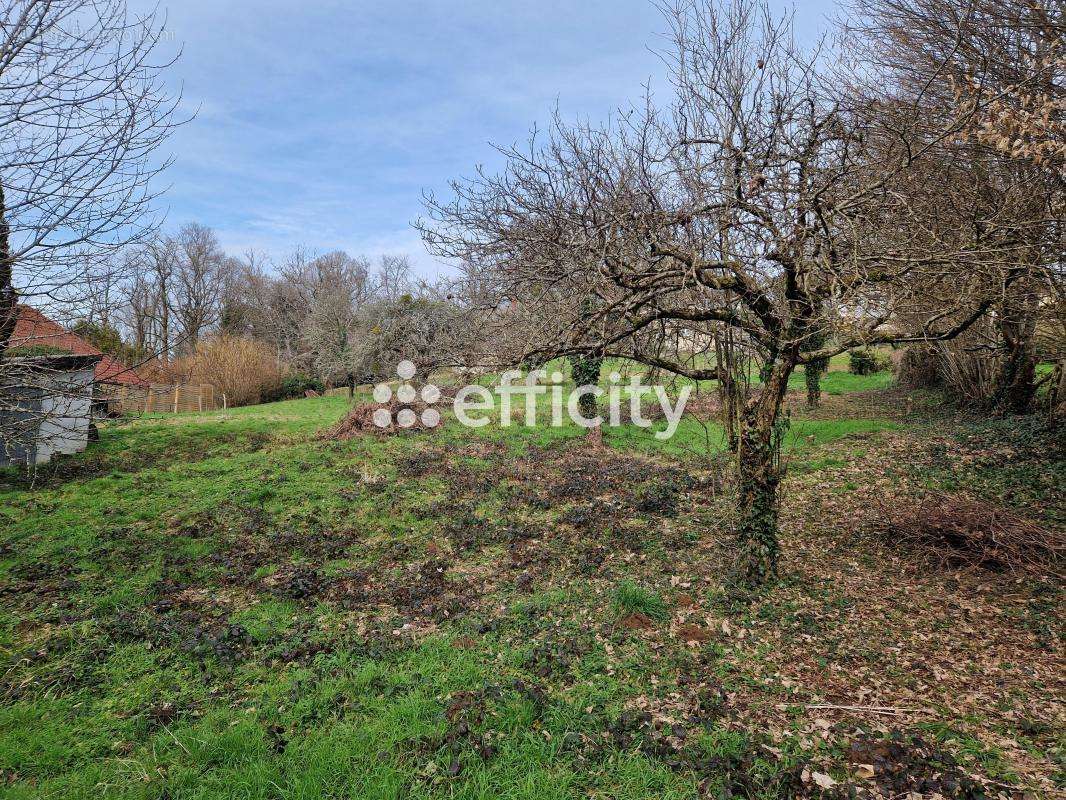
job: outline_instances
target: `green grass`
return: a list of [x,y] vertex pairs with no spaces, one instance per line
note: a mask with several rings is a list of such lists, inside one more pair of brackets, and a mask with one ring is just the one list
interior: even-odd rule
[[[833,396],[837,396],[855,392],[876,391],[890,387],[894,382],[894,376],[889,370],[867,375],[858,375],[845,371],[832,371],[823,375],[820,380],[820,386],[823,393]],[[806,392],[806,388],[804,371],[802,367],[791,375],[788,386],[791,391],[799,391]]]
[[[606,445],[621,452],[641,452],[675,458],[714,455],[725,448],[724,431],[717,421],[689,415],[683,416],[671,438],[659,438],[655,435],[667,431],[668,422],[660,417],[647,428],[630,424],[604,427],[603,440]],[[537,399],[536,427],[526,427],[523,400],[517,397],[513,402],[511,425],[504,428],[494,423],[500,419],[499,398],[493,394],[493,408],[473,415],[492,419],[493,423],[472,430],[454,426],[447,427],[440,433],[458,445],[472,435],[506,443],[520,453],[531,446],[545,447],[586,436],[587,430],[577,425],[564,412],[561,426],[552,427],[548,396],[542,395]],[[856,419],[796,419],[791,422],[785,443],[786,453],[793,457],[804,456],[812,450],[840,438],[868,434],[897,427],[891,420],[875,417]],[[863,377],[840,371],[833,371],[822,377],[823,393],[832,396],[880,390],[892,385],[893,378],[889,371]],[[696,392],[713,394],[716,390],[716,382],[679,380],[668,384],[669,402],[674,405],[681,387],[692,386],[696,390],[690,396],[690,402],[698,396]],[[806,392],[802,368],[790,380],[789,390]],[[645,414],[659,403],[654,396],[645,399]],[[601,385],[606,388],[610,383],[604,378],[610,371],[610,363],[601,370]],[[627,409],[629,396],[622,380],[621,405]],[[563,391],[572,390],[565,367],[559,367],[564,376]],[[606,418],[608,412],[606,398],[600,398],[600,414]],[[487,376],[482,383],[490,385],[495,376]]]
[[[75,584],[63,590],[64,609],[5,607],[0,624],[5,655],[19,666],[19,694],[0,704],[0,766],[15,779],[2,792],[8,797],[429,797],[454,793],[453,762],[460,762],[463,797],[574,797],[601,790],[618,797],[691,797],[694,781],[639,755],[619,751],[591,773],[558,752],[559,741],[579,728],[585,701],[606,709],[618,704],[620,688],[612,682],[534,710],[522,694],[510,689],[491,701],[504,740],[487,768],[471,752],[440,750],[446,695],[510,679],[498,660],[509,653],[488,637],[477,650],[456,650],[450,643],[455,633],[436,634],[412,647],[370,646],[329,626],[345,624],[336,612],[262,594],[241,603],[217,623],[243,627],[257,657],[233,662],[186,649],[185,643],[126,642],[124,627],[134,627],[178,562],[194,583],[225,586],[227,566],[211,562],[233,534],[226,524],[259,515],[269,520],[266,536],[292,529],[311,539],[326,526],[357,527],[374,546],[359,546],[345,554],[350,563],[372,564],[389,541],[418,541],[436,524],[406,512],[425,500],[425,486],[399,487],[388,483],[411,440],[370,437],[343,443],[320,443],[311,435],[340,417],[348,406],[342,398],[323,398],[196,415],[158,416],[105,427],[99,447],[69,460],[32,490],[12,478],[0,490],[3,542],[0,581],[19,581],[32,565],[50,564]],[[327,642],[331,653],[295,665],[275,660],[291,639]],[[370,473],[386,479],[384,493],[351,493]],[[43,639],[48,655],[27,660],[26,631]],[[286,557],[302,560],[299,537]],[[268,564],[253,574],[261,579],[276,570]]]
[[[767,798],[786,765],[768,762],[755,734],[708,723],[674,761],[657,756],[652,729],[624,729],[626,710],[638,698],[676,691],[676,674],[699,669],[739,682],[745,677],[718,665],[715,644],[696,654],[680,646],[662,655],[616,629],[619,617],[639,611],[664,626],[674,611],[667,570],[682,570],[662,541],[696,542],[699,518],[632,510],[643,496],[670,485],[696,454],[721,450],[721,429],[686,420],[667,443],[634,426],[608,430],[604,440],[616,455],[640,452],[668,477],[622,480],[625,491],[587,529],[591,555],[611,550],[602,581],[517,562],[545,541],[552,557],[573,556],[549,535],[579,503],[596,470],[567,485],[565,443],[585,434],[578,426],[466,430],[453,423],[434,433],[328,442],[317,436],[349,408],[344,398],[316,398],[210,413],[158,416],[103,426],[100,443],[40,474],[33,488],[10,473],[0,479],[0,650],[6,662],[0,692],[0,796],[16,798],[466,798],[694,798],[705,778],[725,792],[728,773],[699,766],[708,758],[748,770]],[[896,423],[874,419],[793,420],[787,444],[794,469],[816,470]],[[524,490],[550,484],[548,473],[506,473],[524,455],[536,469],[555,470],[560,493],[522,501]],[[454,610],[436,611],[433,624],[411,623],[464,585],[470,587]],[[443,543],[449,556],[447,584],[418,593],[433,578]],[[826,382],[844,392],[871,387],[832,372]],[[666,560],[639,580],[620,576],[658,558]],[[516,578],[479,589],[504,567]],[[441,457],[456,470],[433,467]]]
[[665,621],[669,615],[669,609],[666,602],[659,593],[631,581],[627,580],[621,582],[613,592],[612,608],[618,617],[623,617],[630,614],[640,613],[660,622]]

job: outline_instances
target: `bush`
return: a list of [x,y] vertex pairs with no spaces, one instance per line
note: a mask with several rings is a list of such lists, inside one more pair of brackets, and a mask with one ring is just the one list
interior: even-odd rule
[[325,385],[320,379],[303,373],[290,373],[283,381],[281,387],[282,396],[285,398],[295,398],[304,397],[307,391],[312,391],[322,394],[325,390]]
[[639,511],[646,513],[654,513],[666,517],[675,517],[678,513],[678,506],[680,487],[675,483],[663,481],[648,483],[638,488],[635,494],[635,508]]
[[174,362],[174,370],[182,381],[192,384],[209,384],[226,395],[228,405],[235,406],[256,404],[280,392],[284,373],[271,348],[253,339],[227,335],[219,335],[200,342],[192,354]]
[[998,378],[1002,362],[998,353],[974,346],[978,339],[971,337],[959,340],[915,345],[905,351],[897,369],[897,377],[900,385],[908,389],[940,389],[946,400],[960,407],[986,411],[996,405]]
[[881,356],[871,348],[862,349],[849,351],[849,372],[858,375],[869,375],[884,371],[890,366],[890,359]]
[[307,391],[314,391],[320,394],[325,391],[325,384],[319,379],[302,372],[292,372],[285,376],[274,392],[264,394],[261,402],[271,402],[305,397]]
[[907,348],[902,355],[896,372],[898,381],[901,386],[908,389],[929,389],[939,387],[942,383],[939,354],[934,347],[920,345]]

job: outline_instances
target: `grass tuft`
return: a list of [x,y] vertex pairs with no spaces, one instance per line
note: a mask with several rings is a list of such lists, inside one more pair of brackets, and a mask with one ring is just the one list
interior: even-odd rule
[[629,580],[623,580],[616,588],[613,595],[612,610],[620,617],[636,613],[642,613],[655,620],[665,622],[669,617],[669,607],[660,594]]

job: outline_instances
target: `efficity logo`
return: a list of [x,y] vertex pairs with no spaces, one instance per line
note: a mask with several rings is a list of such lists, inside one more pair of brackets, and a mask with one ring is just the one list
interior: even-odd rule
[[[433,428],[440,424],[441,418],[439,411],[433,407],[441,398],[441,391],[436,385],[426,384],[418,391],[409,381],[415,377],[417,369],[414,363],[408,360],[403,360],[397,365],[396,372],[401,381],[395,392],[395,399],[402,404],[411,404],[419,397],[427,407],[420,414],[410,407],[401,408],[396,412],[395,424],[402,428],[409,428],[419,421],[426,427]],[[394,396],[392,387],[384,383],[378,383],[373,390],[373,397],[376,402],[383,405],[390,404]],[[390,406],[376,409],[372,416],[373,423],[381,428],[389,428],[394,421]]]
[[[680,422],[692,390],[692,385],[683,385],[673,401],[665,386],[644,384],[640,374],[632,375],[625,384],[619,372],[610,372],[606,388],[593,384],[580,385],[567,391],[561,372],[539,369],[523,373],[517,370],[504,371],[492,385],[468,384],[457,391],[450,404],[455,417],[465,427],[478,428],[493,424],[506,428],[514,424],[516,413],[520,423],[527,427],[542,425],[562,428],[568,420],[582,428],[613,427],[629,424],[645,429],[653,427],[658,416],[665,420],[665,426],[653,434],[659,440],[672,439]],[[410,428],[418,422],[432,429],[441,423],[441,414],[436,406],[444,397],[439,387],[429,383],[417,389],[411,382],[418,370],[411,360],[402,360],[395,370],[400,382],[395,390],[387,383],[378,383],[373,390],[373,399],[383,406],[373,412],[372,420],[379,428],[388,428],[394,424],[401,428]],[[645,416],[645,401],[652,399],[653,416]],[[418,412],[411,406],[420,399],[425,408]],[[549,409],[548,417],[544,417],[540,408],[546,402]],[[585,411],[591,405],[597,412],[587,416]],[[402,407],[394,412],[393,399]],[[593,397],[593,402],[582,402],[585,397]]]

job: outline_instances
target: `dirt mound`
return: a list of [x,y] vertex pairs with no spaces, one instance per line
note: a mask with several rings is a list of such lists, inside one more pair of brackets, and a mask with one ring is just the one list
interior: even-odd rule
[[405,403],[393,398],[389,403],[369,403],[356,406],[339,422],[323,434],[322,438],[328,440],[345,440],[370,433],[389,435],[406,432],[431,430],[440,425],[440,416],[437,410],[419,401]]

